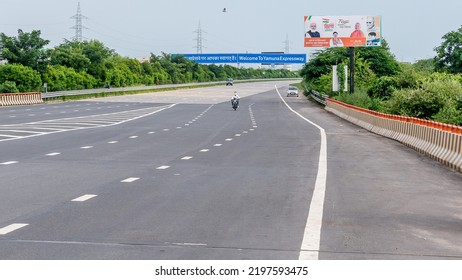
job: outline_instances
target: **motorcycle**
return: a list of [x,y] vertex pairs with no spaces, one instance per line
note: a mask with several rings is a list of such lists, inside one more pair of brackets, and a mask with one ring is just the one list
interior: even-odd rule
[[231,104],[232,102],[232,107],[234,110],[238,110],[237,109],[239,105],[239,100],[237,99],[232,99]]

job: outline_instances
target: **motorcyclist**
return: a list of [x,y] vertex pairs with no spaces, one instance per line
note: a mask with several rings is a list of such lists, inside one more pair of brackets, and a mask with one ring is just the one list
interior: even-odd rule
[[237,107],[239,107],[239,102],[240,98],[238,94],[237,95],[237,91],[235,91],[233,96],[231,99],[232,106],[235,100],[237,101]]

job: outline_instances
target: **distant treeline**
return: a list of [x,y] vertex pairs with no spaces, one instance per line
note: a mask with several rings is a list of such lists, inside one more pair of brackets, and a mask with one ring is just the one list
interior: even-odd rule
[[0,60],[4,62],[0,66],[0,92],[22,92],[41,91],[45,82],[49,91],[75,90],[104,87],[108,85],[115,87],[142,85],[177,84],[194,82],[223,81],[228,78],[239,79],[274,78],[294,78],[299,77],[298,73],[283,69],[272,70],[266,69],[237,68],[229,65],[202,65],[188,59],[183,56],[164,53],[160,55],[151,54],[149,60],[141,62],[137,59],[122,57],[113,50],[106,47],[102,42],[94,40],[81,42],[73,41],[66,41],[57,47],[48,49],[44,47],[50,42],[39,37],[41,32],[36,30],[29,33],[18,30],[18,37],[10,37],[0,32]]

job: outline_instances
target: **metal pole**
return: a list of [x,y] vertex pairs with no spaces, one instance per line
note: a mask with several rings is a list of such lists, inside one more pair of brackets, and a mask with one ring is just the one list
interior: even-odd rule
[[350,94],[354,93],[354,68],[355,52],[354,47],[350,47]]

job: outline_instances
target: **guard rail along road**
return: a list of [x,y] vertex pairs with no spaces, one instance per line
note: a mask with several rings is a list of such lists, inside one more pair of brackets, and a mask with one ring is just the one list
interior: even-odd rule
[[[340,117],[372,132],[398,141],[440,162],[462,173],[462,127],[438,122],[411,117],[387,114],[374,111],[358,107],[335,100],[324,95],[324,101],[319,103],[324,104],[326,110]],[[320,96],[319,93],[315,93],[316,98]],[[309,95],[313,95],[312,90]]]
[[32,92],[28,93],[0,93],[0,106],[22,105],[27,105],[43,103],[43,100],[40,92]]
[[[182,84],[171,84],[147,86],[137,86],[113,88],[101,88],[77,90],[46,92],[46,91],[41,93],[37,92],[23,93],[0,93],[0,106],[27,105],[43,103],[45,101],[58,99],[65,100],[70,97],[77,96],[83,97],[87,96],[88,98],[95,97],[101,97],[113,95],[139,93],[166,90],[171,90],[183,88],[189,88],[211,86],[225,85],[226,81],[217,81],[213,82],[190,83]],[[235,83],[239,83],[272,81],[289,80],[287,81],[297,80],[301,80],[296,78],[273,78],[269,79],[258,79],[238,80],[234,80]]]

